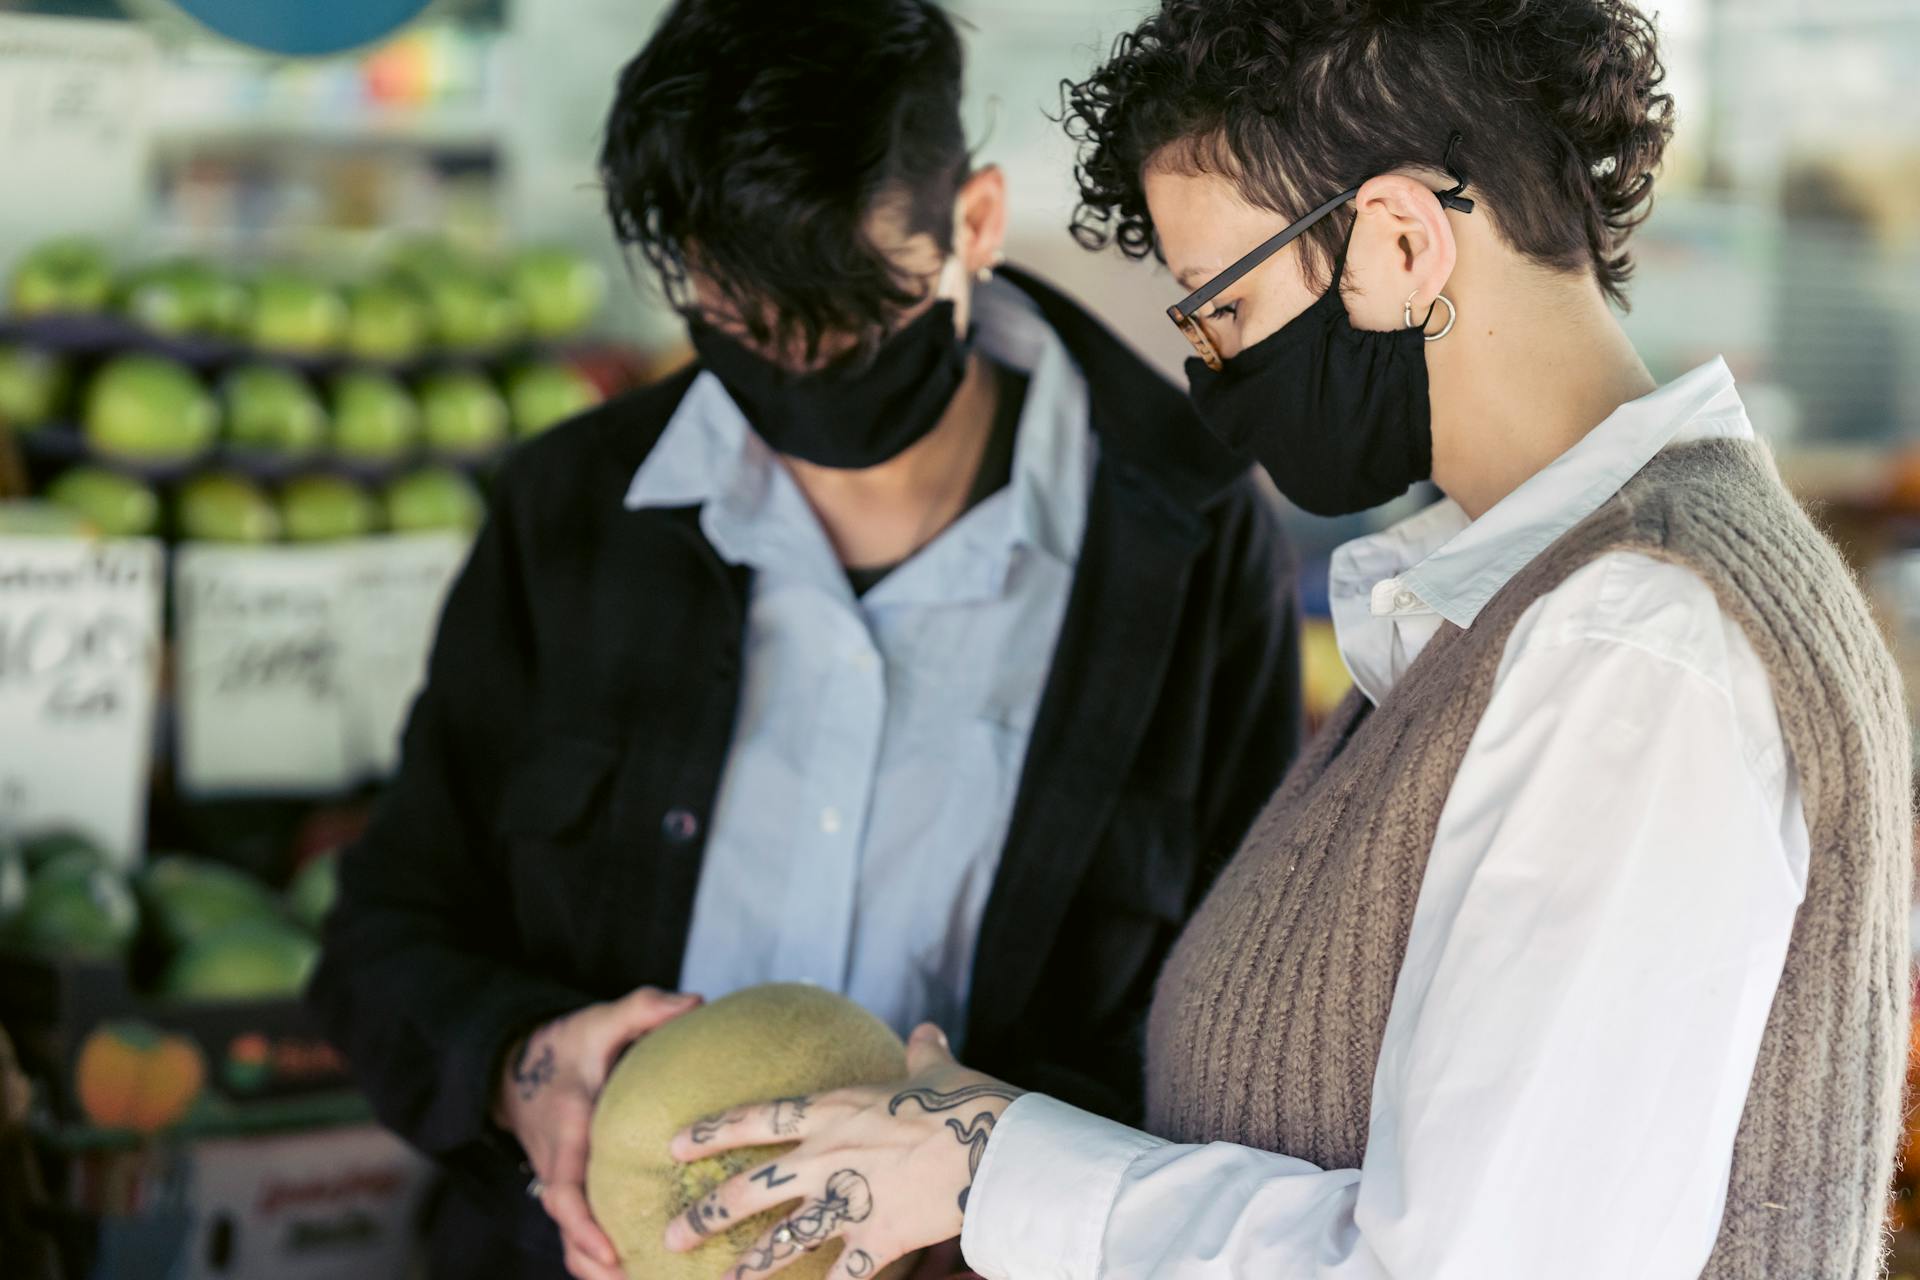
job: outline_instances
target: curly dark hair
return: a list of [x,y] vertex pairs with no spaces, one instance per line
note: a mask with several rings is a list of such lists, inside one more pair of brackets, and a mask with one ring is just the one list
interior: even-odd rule
[[[1248,201],[1290,217],[1370,176],[1414,166],[1437,169],[1451,132],[1464,135],[1455,159],[1502,236],[1521,253],[1556,269],[1591,268],[1607,296],[1622,306],[1632,263],[1623,243],[1650,211],[1652,181],[1672,132],[1672,104],[1652,22],[1625,0],[1164,0],[1158,12],[1116,41],[1110,59],[1083,82],[1063,85],[1063,122],[1080,147],[1073,235],[1089,249],[1116,242],[1132,258],[1159,252],[1141,181],[1148,164],[1227,177]],[[1328,218],[1302,240],[1307,272],[1324,283],[1346,223]]]
[[889,201],[903,213],[907,230],[931,234],[943,250],[951,248],[951,208],[969,164],[960,111],[963,57],[959,36],[943,11],[929,0],[813,0],[769,14],[765,0],[679,0],[621,75],[598,162],[615,234],[647,257],[675,305],[687,306],[690,267],[712,283],[755,341],[784,349],[797,337],[811,358],[828,334],[853,336],[859,350],[872,348],[900,313],[924,296],[925,281],[904,276],[868,236],[867,216]]

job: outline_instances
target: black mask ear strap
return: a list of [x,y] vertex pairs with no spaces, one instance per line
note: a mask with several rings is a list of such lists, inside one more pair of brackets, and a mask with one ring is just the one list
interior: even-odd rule
[[1331,280],[1326,293],[1337,296],[1344,274],[1344,267],[1351,245],[1351,239],[1357,227],[1357,211],[1349,220],[1347,232],[1334,261]]
[[1442,206],[1470,215],[1475,209],[1475,201],[1463,197],[1462,193],[1468,188],[1468,178],[1455,167],[1454,159],[1456,150],[1464,136],[1457,130],[1450,134],[1441,165],[1456,185],[1445,191],[1434,193]]

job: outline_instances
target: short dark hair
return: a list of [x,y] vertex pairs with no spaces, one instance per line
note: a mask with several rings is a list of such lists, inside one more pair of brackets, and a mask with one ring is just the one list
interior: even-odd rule
[[944,251],[952,246],[952,204],[967,174],[968,157],[960,111],[963,58],[959,37],[943,10],[929,0],[811,0],[803,4],[768,5],[766,0],[679,0],[621,75],[599,161],[616,236],[643,252],[675,302],[684,302],[690,266],[714,284],[755,341],[783,346],[797,337],[812,355],[827,334],[850,335],[867,347],[925,292],[925,281],[905,277],[868,236],[866,218],[886,201],[897,201],[909,233],[930,233]]
[[[1159,252],[1144,195],[1142,172],[1150,162],[1182,172],[1218,172],[1250,202],[1290,217],[1370,176],[1413,166],[1438,169],[1452,131],[1463,134],[1455,161],[1507,243],[1540,263],[1568,271],[1590,266],[1606,295],[1621,305],[1632,264],[1623,242],[1650,210],[1652,180],[1673,128],[1654,25],[1626,0],[1164,0],[1158,12],[1116,41],[1110,59],[1083,82],[1063,85],[1063,122],[1081,147],[1073,234],[1090,249],[1115,241],[1132,258]],[[1327,219],[1302,241],[1308,275],[1323,282],[1345,232],[1345,219]]]

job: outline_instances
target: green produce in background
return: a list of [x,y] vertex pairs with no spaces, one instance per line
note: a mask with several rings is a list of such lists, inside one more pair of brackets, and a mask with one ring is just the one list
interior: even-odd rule
[[362,359],[397,362],[415,358],[425,349],[430,330],[430,318],[427,308],[414,291],[399,282],[376,282],[357,286],[348,292],[349,319],[344,346],[349,353]]
[[120,310],[130,318],[150,331],[168,336],[237,336],[245,331],[250,305],[246,289],[207,263],[181,257],[141,267],[124,279],[120,287]]
[[333,450],[342,457],[370,461],[390,461],[404,456],[416,446],[421,431],[419,406],[403,385],[390,375],[370,370],[350,370],[340,374],[332,381]]
[[114,538],[151,536],[158,530],[160,511],[159,500],[154,490],[140,480],[103,467],[81,465],[61,473],[47,488],[47,498],[84,516],[99,534]]
[[385,500],[388,526],[395,532],[423,532],[446,531],[470,533],[478,529],[484,517],[484,501],[473,482],[456,469],[431,466],[400,477],[387,485]]
[[337,350],[346,336],[350,318],[347,303],[338,291],[323,283],[294,273],[276,271],[263,274],[253,282],[249,337],[261,350],[308,355],[323,354]]
[[96,841],[76,831],[51,829],[20,840],[19,845],[29,873],[36,873],[57,859],[88,858],[96,865],[110,867],[112,860]]
[[377,529],[380,512],[372,497],[359,485],[342,477],[330,475],[313,475],[292,480],[282,491],[281,502],[283,524],[288,538],[296,542],[321,542],[365,536]]
[[92,537],[95,533],[93,526],[76,512],[52,502],[14,499],[0,501],[0,537],[52,538],[59,537]]
[[261,881],[233,866],[176,852],[154,858],[139,876],[135,885],[154,931],[170,948],[184,947],[238,922],[249,921],[280,922],[280,907],[271,891]]
[[521,253],[513,264],[510,276],[511,286],[525,311],[528,329],[537,338],[552,339],[574,335],[587,328],[603,304],[607,289],[606,274],[598,264],[569,248],[549,246],[532,248]]
[[503,445],[509,437],[510,410],[496,388],[486,377],[474,371],[450,371],[431,376],[420,389],[426,441],[431,450],[454,456],[470,457],[490,453]]
[[561,362],[543,362],[520,367],[507,378],[507,393],[516,433],[523,438],[533,436],[601,402],[603,398],[597,385],[572,365]]
[[413,235],[399,241],[386,254],[387,269],[397,277],[417,286],[439,277],[471,270],[467,256],[447,239],[436,235]]
[[16,266],[9,290],[9,305],[17,315],[30,316],[54,313],[93,312],[105,309],[112,297],[112,270],[107,253],[99,243],[79,238],[64,238],[42,244],[29,252]]
[[318,958],[319,947],[312,937],[288,923],[267,919],[239,920],[200,936],[180,950],[164,972],[161,983],[162,995],[179,1000],[228,1000],[291,997],[300,994]]
[[172,462],[189,460],[212,446],[219,429],[219,409],[215,400],[189,368],[177,362],[157,356],[140,354],[118,357],[99,372],[87,389],[84,428],[89,443],[103,455],[143,461]]
[[245,365],[229,373],[221,384],[226,403],[227,435],[233,446],[266,452],[285,458],[311,455],[325,443],[329,426],[326,411],[304,377],[287,367],[266,363]]
[[17,843],[0,840],[0,937],[4,937],[8,924],[18,913],[26,901],[30,879],[24,852]]
[[455,352],[488,351],[519,341],[525,335],[527,322],[526,311],[518,298],[477,271],[435,275],[422,285],[433,317],[435,333],[441,346]]
[[82,854],[68,853],[56,857],[30,876],[24,901],[5,925],[3,939],[9,945],[57,957],[105,961],[123,960],[139,925],[139,912],[133,895],[122,876]]
[[278,540],[282,531],[280,512],[270,498],[250,480],[237,474],[216,472],[198,475],[182,487],[177,500],[176,525],[178,535],[187,540],[261,545]]
[[313,858],[302,868],[289,885],[286,894],[287,907],[293,918],[310,930],[318,932],[337,898],[339,852],[334,850]]
[[20,345],[0,344],[0,425],[24,431],[43,425],[57,414],[70,382],[68,367],[65,362],[48,352]]

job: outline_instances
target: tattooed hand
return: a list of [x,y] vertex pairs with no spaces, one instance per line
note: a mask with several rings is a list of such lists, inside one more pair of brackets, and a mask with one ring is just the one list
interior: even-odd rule
[[699,998],[642,988],[619,1000],[590,1006],[542,1026],[508,1049],[494,1099],[494,1123],[518,1137],[538,1184],[540,1204],[561,1231],[567,1269],[578,1280],[624,1280],[614,1248],[592,1216],[583,1191],[593,1105],[616,1059],[635,1039],[699,1004]]
[[811,1097],[780,1099],[705,1118],[674,1137],[669,1151],[682,1162],[739,1147],[799,1140],[793,1149],[728,1181],[670,1225],[665,1246],[672,1251],[692,1250],[711,1233],[710,1223],[736,1222],[787,1205],[780,1220],[735,1261],[730,1280],[756,1280],[779,1271],[799,1256],[838,1241],[838,1253],[827,1280],[867,1280],[899,1258],[959,1235],[971,1186],[995,1123],[1020,1091],[957,1064],[937,1027],[919,1027],[908,1046],[909,1080],[890,1087],[840,1090]]

